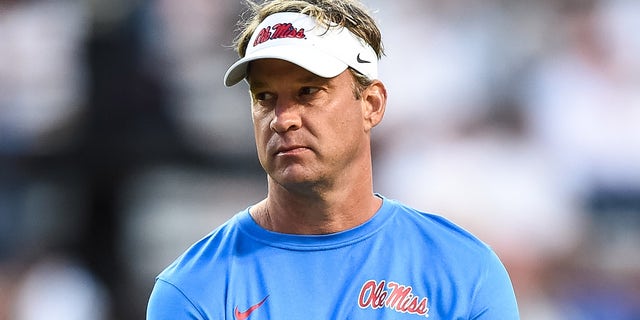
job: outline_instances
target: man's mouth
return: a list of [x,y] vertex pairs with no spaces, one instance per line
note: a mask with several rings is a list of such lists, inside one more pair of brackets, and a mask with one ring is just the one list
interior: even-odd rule
[[305,146],[299,145],[292,145],[294,146],[290,146],[282,147],[278,148],[275,154],[276,155],[293,155],[307,151],[309,148]]

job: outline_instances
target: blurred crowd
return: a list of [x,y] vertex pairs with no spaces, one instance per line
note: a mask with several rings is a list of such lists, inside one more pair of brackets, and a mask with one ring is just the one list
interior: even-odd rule
[[[0,320],[79,319],[142,319],[154,277],[184,249],[219,224],[265,195],[264,175],[256,159],[246,86],[224,88],[221,76],[236,57],[231,45],[243,2],[235,0],[0,0]],[[640,319],[640,36],[640,2],[636,0],[364,0],[379,21],[386,49],[380,72],[390,95],[384,122],[374,130],[375,191],[423,210],[445,216],[479,236],[496,250],[512,276],[523,320]]]

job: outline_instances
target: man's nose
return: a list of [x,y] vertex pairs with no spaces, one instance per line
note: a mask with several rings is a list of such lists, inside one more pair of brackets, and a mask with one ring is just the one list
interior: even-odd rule
[[274,116],[270,124],[272,130],[278,133],[283,133],[292,130],[296,130],[300,128],[302,124],[301,114],[303,106],[302,106],[291,99],[285,99],[279,98],[274,109]]

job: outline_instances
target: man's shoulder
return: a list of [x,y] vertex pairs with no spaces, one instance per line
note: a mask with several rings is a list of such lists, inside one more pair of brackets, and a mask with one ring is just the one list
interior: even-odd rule
[[447,218],[446,216],[421,210],[394,200],[389,200],[398,212],[395,216],[405,229],[403,233],[410,237],[416,237],[423,241],[427,241],[432,244],[439,244],[453,250],[475,251],[479,253],[487,253],[492,251],[489,246],[470,231]]
[[238,236],[239,228],[238,216],[245,212],[241,212],[230,219],[193,244],[159,274],[157,278],[176,285],[192,281],[197,281],[200,275],[210,274],[217,271],[224,272],[230,257],[233,253],[233,247]]
[[424,212],[406,205],[399,204],[395,216],[397,229],[389,228],[387,232],[393,232],[402,244],[411,248],[416,252],[421,252],[421,256],[429,258],[430,263],[436,262],[446,270],[448,275],[457,274],[462,279],[477,279],[488,272],[500,272],[504,267],[493,249],[486,243],[469,231],[443,216],[431,213]]

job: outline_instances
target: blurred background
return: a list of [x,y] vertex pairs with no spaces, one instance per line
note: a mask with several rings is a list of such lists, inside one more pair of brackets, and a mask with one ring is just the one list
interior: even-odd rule
[[[221,76],[237,56],[230,46],[243,8],[238,0],[0,0],[0,319],[142,319],[155,276],[192,243],[236,213],[265,196],[265,177],[256,159],[246,85],[224,88]],[[386,48],[380,72],[390,94],[385,120],[374,132],[375,191],[426,211],[443,215],[479,236],[496,250],[512,276],[524,320],[597,319],[640,320],[640,36],[640,0],[364,0],[380,23]]]

